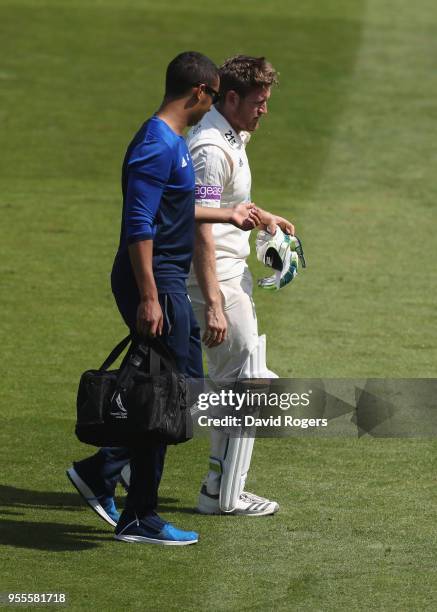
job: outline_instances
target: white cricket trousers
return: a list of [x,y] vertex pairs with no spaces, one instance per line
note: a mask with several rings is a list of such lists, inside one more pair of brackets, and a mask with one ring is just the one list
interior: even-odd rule
[[[219,282],[220,288],[223,298],[224,310],[228,325],[226,338],[221,345],[211,348],[203,347],[207,359],[208,373],[211,379],[217,382],[222,379],[251,376],[245,370],[249,356],[258,343],[258,328],[255,307],[252,297],[253,280],[249,270],[246,266],[243,275],[231,279]],[[188,287],[190,297],[196,318],[200,326],[202,336],[205,330],[205,302],[201,290],[196,284]]]

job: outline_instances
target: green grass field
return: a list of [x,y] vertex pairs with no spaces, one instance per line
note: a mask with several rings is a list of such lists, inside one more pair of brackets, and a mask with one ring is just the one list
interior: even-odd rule
[[[109,290],[109,274],[119,234],[121,161],[130,136],[160,102],[165,66],[175,54],[192,47],[220,62],[233,53],[265,54],[282,74],[280,88],[272,94],[270,112],[247,150],[252,165],[254,202],[291,218],[304,242],[309,268],[288,288],[277,295],[254,293],[261,330],[269,335],[269,367],[287,377],[435,377],[436,367],[436,176],[437,8],[432,0],[350,0],[179,2],[140,0],[0,0],[0,199],[2,236],[0,243],[2,382],[0,520],[1,568],[0,592],[66,592],[73,610],[401,610],[436,610],[437,604],[435,441],[430,439],[315,438],[258,440],[248,489],[278,499],[282,512],[264,520],[201,517],[192,513],[208,452],[205,438],[170,450],[161,493],[160,510],[167,519],[201,533],[200,545],[179,550],[114,543],[110,530],[83,506],[63,475],[72,460],[90,453],[73,435],[76,385],[81,371],[95,366],[125,332]],[[251,260],[255,276],[265,272]]]

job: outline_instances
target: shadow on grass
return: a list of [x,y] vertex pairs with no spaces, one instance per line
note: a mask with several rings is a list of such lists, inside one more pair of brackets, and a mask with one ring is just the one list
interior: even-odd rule
[[[39,491],[17,488],[12,486],[0,485],[0,514],[5,515],[20,515],[20,512],[14,512],[14,509],[41,509],[73,512],[80,511],[89,508],[79,494],[74,492],[70,493],[61,492]],[[195,511],[193,507],[180,507],[172,505],[180,501],[176,498],[170,497],[159,497],[158,511],[163,512],[171,512],[191,514]],[[116,504],[118,508],[123,508],[125,497],[120,497],[116,496]]]
[[0,521],[0,545],[39,550],[54,551],[80,551],[98,547],[100,542],[107,542],[111,540],[112,530],[105,531],[97,530],[90,527],[63,523],[45,522],[18,521],[7,519]]
[[[80,551],[98,547],[101,542],[110,542],[112,538],[112,528],[108,526],[106,530],[76,524],[38,521],[14,520],[8,517],[24,515],[17,510],[35,509],[54,510],[70,512],[87,509],[86,504],[77,493],[51,492],[45,492],[22,489],[10,486],[0,485],[0,541],[0,545],[40,550],[57,551]],[[159,511],[165,511],[183,513],[194,513],[194,508],[176,507],[168,504],[179,500],[169,497],[164,497],[160,500]],[[118,497],[117,502],[119,506],[123,507],[123,499]],[[90,511],[90,517],[95,514]]]
[[[4,507],[13,508],[43,508],[57,510],[77,511],[83,509],[85,504],[79,494],[74,492],[69,493],[48,491],[37,491],[25,489],[4,485],[0,485],[0,510],[3,514],[6,513],[3,509]],[[169,504],[178,502],[178,498],[166,497],[159,497],[160,503]],[[119,506],[123,506],[125,496],[117,497],[116,500]]]

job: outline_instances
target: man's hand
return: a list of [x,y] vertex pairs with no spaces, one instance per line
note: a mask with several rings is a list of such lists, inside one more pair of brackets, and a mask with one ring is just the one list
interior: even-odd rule
[[209,349],[219,345],[225,340],[227,331],[227,322],[221,304],[210,304],[205,305],[205,317],[206,329],[202,339],[205,344]]
[[153,337],[162,335],[163,327],[163,313],[157,297],[155,298],[146,298],[141,301],[137,309],[137,330],[140,335],[144,337]]
[[258,214],[258,208],[252,203],[243,203],[235,206],[232,210],[232,216],[229,222],[241,230],[248,231],[258,226],[262,222]]
[[284,218],[264,210],[257,207],[257,211],[260,221],[261,229],[268,231],[271,235],[275,234],[276,230],[276,226],[278,225],[284,233],[291,235],[295,235],[295,230],[294,226],[291,222]]
[[277,215],[273,215],[275,223],[279,226],[284,233],[287,234],[294,236],[295,234],[295,228],[293,224],[289,221],[286,219],[282,217]]

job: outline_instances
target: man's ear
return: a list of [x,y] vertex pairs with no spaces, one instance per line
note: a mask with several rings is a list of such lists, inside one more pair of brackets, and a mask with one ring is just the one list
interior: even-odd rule
[[201,85],[200,85],[193,87],[192,93],[193,91],[193,97],[197,100],[195,101],[200,101],[203,91]]
[[225,103],[229,104],[230,107],[234,109],[238,106],[240,100],[240,96],[237,92],[233,90],[230,90],[226,93],[225,98]]
[[186,98],[185,107],[187,108],[191,108],[195,106],[199,103],[202,92],[200,86],[196,86],[191,88],[191,96]]

